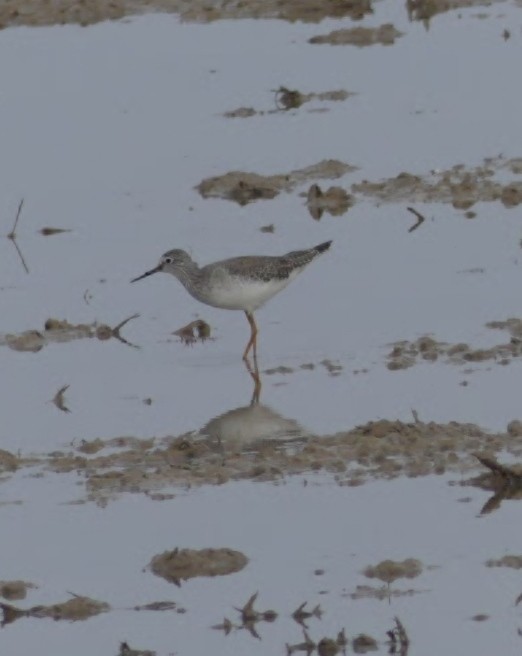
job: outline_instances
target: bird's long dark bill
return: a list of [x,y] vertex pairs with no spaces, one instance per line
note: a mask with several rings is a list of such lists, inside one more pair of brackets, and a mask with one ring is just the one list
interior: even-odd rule
[[138,281],[144,278],[161,271],[162,267],[160,266],[155,267],[155,268],[145,272],[145,273],[140,276],[136,278],[131,280],[131,283]]

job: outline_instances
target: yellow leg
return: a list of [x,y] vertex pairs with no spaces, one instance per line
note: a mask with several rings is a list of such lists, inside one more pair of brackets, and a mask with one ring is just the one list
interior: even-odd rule
[[243,354],[243,359],[246,360],[249,352],[252,347],[254,360],[257,366],[257,335],[258,331],[253,314],[245,310],[245,313],[251,329],[251,335]]

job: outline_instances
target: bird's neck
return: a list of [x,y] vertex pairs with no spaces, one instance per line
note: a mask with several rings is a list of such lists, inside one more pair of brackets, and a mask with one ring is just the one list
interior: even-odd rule
[[197,263],[192,260],[189,262],[184,264],[184,266],[177,269],[175,275],[191,295],[195,295],[197,292],[198,285],[201,275],[201,270]]

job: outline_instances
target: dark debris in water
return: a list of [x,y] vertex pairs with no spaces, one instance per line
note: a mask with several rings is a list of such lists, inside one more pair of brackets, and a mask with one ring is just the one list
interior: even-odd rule
[[175,602],[171,601],[158,601],[132,607],[134,611],[164,611],[175,610],[178,612],[183,611]]
[[[268,110],[257,110],[251,107],[240,107],[226,112],[222,115],[227,118],[249,118],[255,116],[262,116],[278,114],[278,113],[300,108],[304,104],[312,101],[327,102],[338,102],[343,101],[356,94],[341,89],[317,93],[312,92],[308,93],[303,93],[296,89],[289,89],[282,86],[273,91],[275,100],[275,108]],[[311,111],[326,111],[325,106],[320,109],[310,110]]]
[[319,604],[309,610],[306,609],[307,603],[305,600],[292,614],[292,618],[298,623],[307,628],[306,620],[313,618],[321,619],[323,612]]
[[51,236],[72,231],[69,229],[60,228],[48,227],[44,227],[39,230],[39,231],[42,236]]
[[149,650],[139,650],[131,648],[128,643],[125,641],[120,643],[120,647],[119,651],[118,656],[156,656],[156,652]]
[[247,630],[251,636],[257,639],[261,639],[256,627],[259,622],[274,622],[277,618],[278,614],[274,610],[258,611],[254,606],[255,602],[258,596],[258,591],[248,599],[244,606],[236,609],[240,614],[241,622],[235,625],[229,618],[225,617],[223,622],[212,626],[211,629],[223,631],[225,636],[229,635],[232,630]]
[[65,404],[65,399],[64,395],[70,385],[67,384],[63,386],[57,391],[52,400],[53,404],[60,410],[63,412],[68,413],[71,411]]

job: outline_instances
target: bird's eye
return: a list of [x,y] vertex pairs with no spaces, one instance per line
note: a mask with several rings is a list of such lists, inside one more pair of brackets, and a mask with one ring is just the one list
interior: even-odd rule
[[172,257],[168,256],[169,257],[165,257],[163,261],[164,261],[165,264],[171,264],[173,261]]

